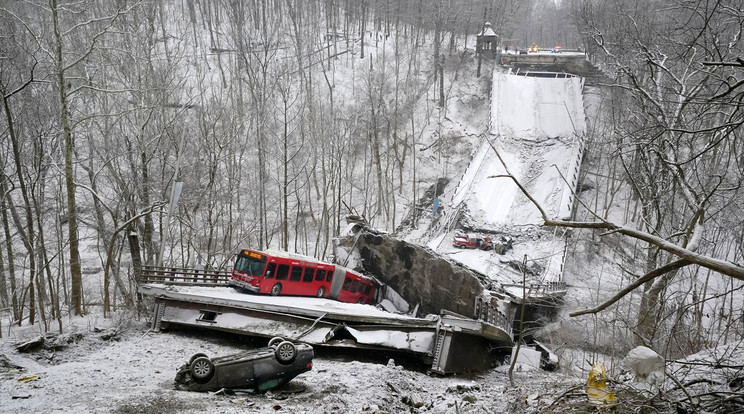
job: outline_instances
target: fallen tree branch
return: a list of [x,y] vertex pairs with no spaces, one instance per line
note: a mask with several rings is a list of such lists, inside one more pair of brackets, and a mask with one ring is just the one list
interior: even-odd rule
[[538,210],[543,220],[545,226],[558,227],[606,230],[601,236],[617,233],[646,242],[672,254],[679,259],[646,274],[629,285],[605,302],[593,308],[575,312],[568,314],[572,317],[589,314],[595,314],[605,309],[645,283],[670,272],[692,264],[698,265],[739,280],[744,280],[744,267],[730,262],[699,254],[691,249],[677,245],[665,239],[643,231],[628,227],[618,225],[595,216],[601,221],[591,222],[558,220],[550,218],[544,209],[511,172],[493,143],[486,137],[489,144],[504,168],[506,174]]
[[612,297],[596,307],[584,310],[569,313],[569,316],[574,317],[589,314],[595,314],[607,308],[625,296],[632,291],[649,281],[675,270],[677,270],[692,263],[683,259],[678,260],[656,269],[646,274],[627,286]]
[[629,227],[621,226],[605,220],[594,222],[570,221],[551,219],[543,208],[531,195],[527,190],[514,176],[509,170],[495,146],[488,140],[489,144],[504,168],[508,176],[522,192],[539,211],[545,226],[575,228],[606,230],[610,233],[619,233],[648,243],[689,262],[688,264],[695,264],[739,280],[744,281],[744,267],[730,262],[699,254],[694,251],[675,244],[667,240],[649,233]]

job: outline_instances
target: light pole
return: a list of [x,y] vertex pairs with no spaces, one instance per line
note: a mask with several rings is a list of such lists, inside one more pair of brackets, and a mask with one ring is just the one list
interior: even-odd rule
[[178,180],[180,172],[180,163],[184,140],[182,136],[179,140],[179,147],[173,179],[169,207],[167,212],[165,224],[163,226],[163,234],[161,234],[160,247],[158,259],[158,266],[162,267],[164,263],[163,259],[166,240],[169,236],[170,230],[170,219],[177,205],[183,186],[183,182]]
[[[170,219],[178,203],[183,186],[183,181],[178,181],[180,173],[180,164],[184,143],[184,138],[182,134],[179,140],[178,151],[176,161],[175,169],[173,177],[173,183],[171,191],[170,201],[165,224],[162,226],[163,230],[160,239],[160,246],[158,260],[158,266],[162,267],[164,263],[163,259],[166,241],[169,236],[170,230]],[[199,105],[188,104],[182,106],[183,110],[195,108],[199,108]]]

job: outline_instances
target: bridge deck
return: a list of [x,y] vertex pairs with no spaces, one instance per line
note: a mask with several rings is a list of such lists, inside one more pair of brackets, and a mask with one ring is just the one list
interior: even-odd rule
[[[139,285],[139,293],[155,298],[153,330],[171,324],[219,330],[241,334],[270,337],[277,336],[321,346],[351,347],[410,353],[417,355],[432,366],[433,372],[448,373],[486,368],[482,364],[491,356],[488,351],[494,347],[510,348],[513,344],[509,327],[502,328],[487,322],[454,315],[431,315],[421,318],[387,312],[370,305],[345,303],[321,298],[268,296],[241,293],[230,287],[171,285],[152,283]],[[458,350],[466,350],[470,353],[466,356]]]

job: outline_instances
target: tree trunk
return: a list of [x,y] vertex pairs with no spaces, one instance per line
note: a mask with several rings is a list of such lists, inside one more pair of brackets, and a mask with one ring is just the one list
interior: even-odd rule
[[[109,239],[107,235],[111,233],[107,230],[107,226],[104,218],[103,209],[101,202],[97,196],[93,196],[93,206],[95,214],[98,239],[102,244],[105,250],[109,252]],[[108,274],[104,272],[103,308],[104,318],[110,310],[110,295]],[[98,194],[98,187],[93,164],[93,157],[89,157],[89,166],[83,167],[87,172],[91,188],[94,193]],[[95,151],[95,144],[90,133],[86,135],[89,150],[92,155]]]
[[283,102],[283,132],[282,130],[283,150],[282,158],[283,163],[282,170],[282,248],[284,251],[288,251],[289,239],[288,206],[289,180],[288,176],[289,162],[289,147],[288,143],[289,139],[289,134],[288,105],[287,98],[285,95]]
[[[15,257],[12,245],[12,235],[9,224],[7,213],[7,206],[5,202],[5,197],[0,202],[0,214],[2,218],[3,227],[5,238],[5,246],[7,253],[7,272],[10,291],[10,304],[12,309],[13,321],[19,321],[22,316],[22,308],[19,304],[15,274],[15,264],[14,266]],[[4,178],[0,182],[0,190],[5,194],[7,194]]]
[[6,276],[4,256],[0,247],[0,309],[4,309],[8,307],[9,303],[8,287],[8,283],[6,281]]
[[[145,247],[145,264],[152,265],[155,263],[157,250],[153,241],[153,237],[155,232],[155,226],[154,221],[151,215],[144,216],[143,242]],[[150,205],[151,201],[150,192],[150,181],[149,177],[148,156],[144,151],[140,153],[141,163],[142,184],[141,191],[141,199],[143,205]]]
[[[6,115],[8,134],[11,140],[17,177],[24,204],[25,219],[25,226],[17,215],[9,193],[5,191],[5,185],[3,184],[4,192],[7,196],[7,206],[10,210],[13,217],[19,234],[28,253],[29,267],[29,295],[30,299],[29,314],[29,323],[33,324],[35,320],[34,293],[34,281],[36,274],[36,260],[34,254],[34,238],[35,234],[34,230],[32,209],[29,195],[29,191],[25,182],[25,175],[21,165],[21,151],[18,137],[15,132],[15,125],[9,102],[10,98],[14,92],[10,94],[6,94],[5,85],[0,85],[0,90],[3,95],[3,105]],[[30,81],[16,91],[21,91]],[[19,317],[18,322],[20,326],[21,321]],[[14,258],[10,254],[9,259]],[[23,303],[18,304],[22,307]],[[21,316],[22,312],[18,315]]]
[[138,291],[137,287],[141,279],[142,271],[142,260],[140,246],[137,233],[137,229],[133,222],[129,224],[127,237],[132,263],[132,268],[134,283],[135,281],[132,291],[137,292],[136,296],[138,313],[140,309],[141,294]]
[[128,234],[127,238],[129,246],[135,280],[139,282],[139,279],[142,273],[142,263],[141,252],[136,227],[133,222],[129,224],[128,230]]
[[61,124],[64,140],[65,178],[68,215],[69,258],[71,285],[71,308],[74,315],[83,315],[82,292],[82,277],[79,246],[79,241],[73,164],[74,148],[74,143],[71,126],[69,121],[68,100],[66,86],[65,69],[62,54],[63,44],[59,24],[59,20],[56,0],[51,0],[51,7],[55,41],[56,74],[59,91]]

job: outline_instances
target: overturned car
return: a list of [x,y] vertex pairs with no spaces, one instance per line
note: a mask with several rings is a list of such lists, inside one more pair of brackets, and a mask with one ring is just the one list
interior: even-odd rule
[[257,392],[264,392],[282,385],[288,382],[300,374],[311,370],[314,353],[313,348],[306,344],[296,344],[279,337],[275,337],[270,340],[267,347],[226,356],[209,359],[205,354],[199,353],[193,355],[188,362],[179,368],[175,378],[175,387],[180,390],[193,391],[217,391],[221,389],[251,389]]

